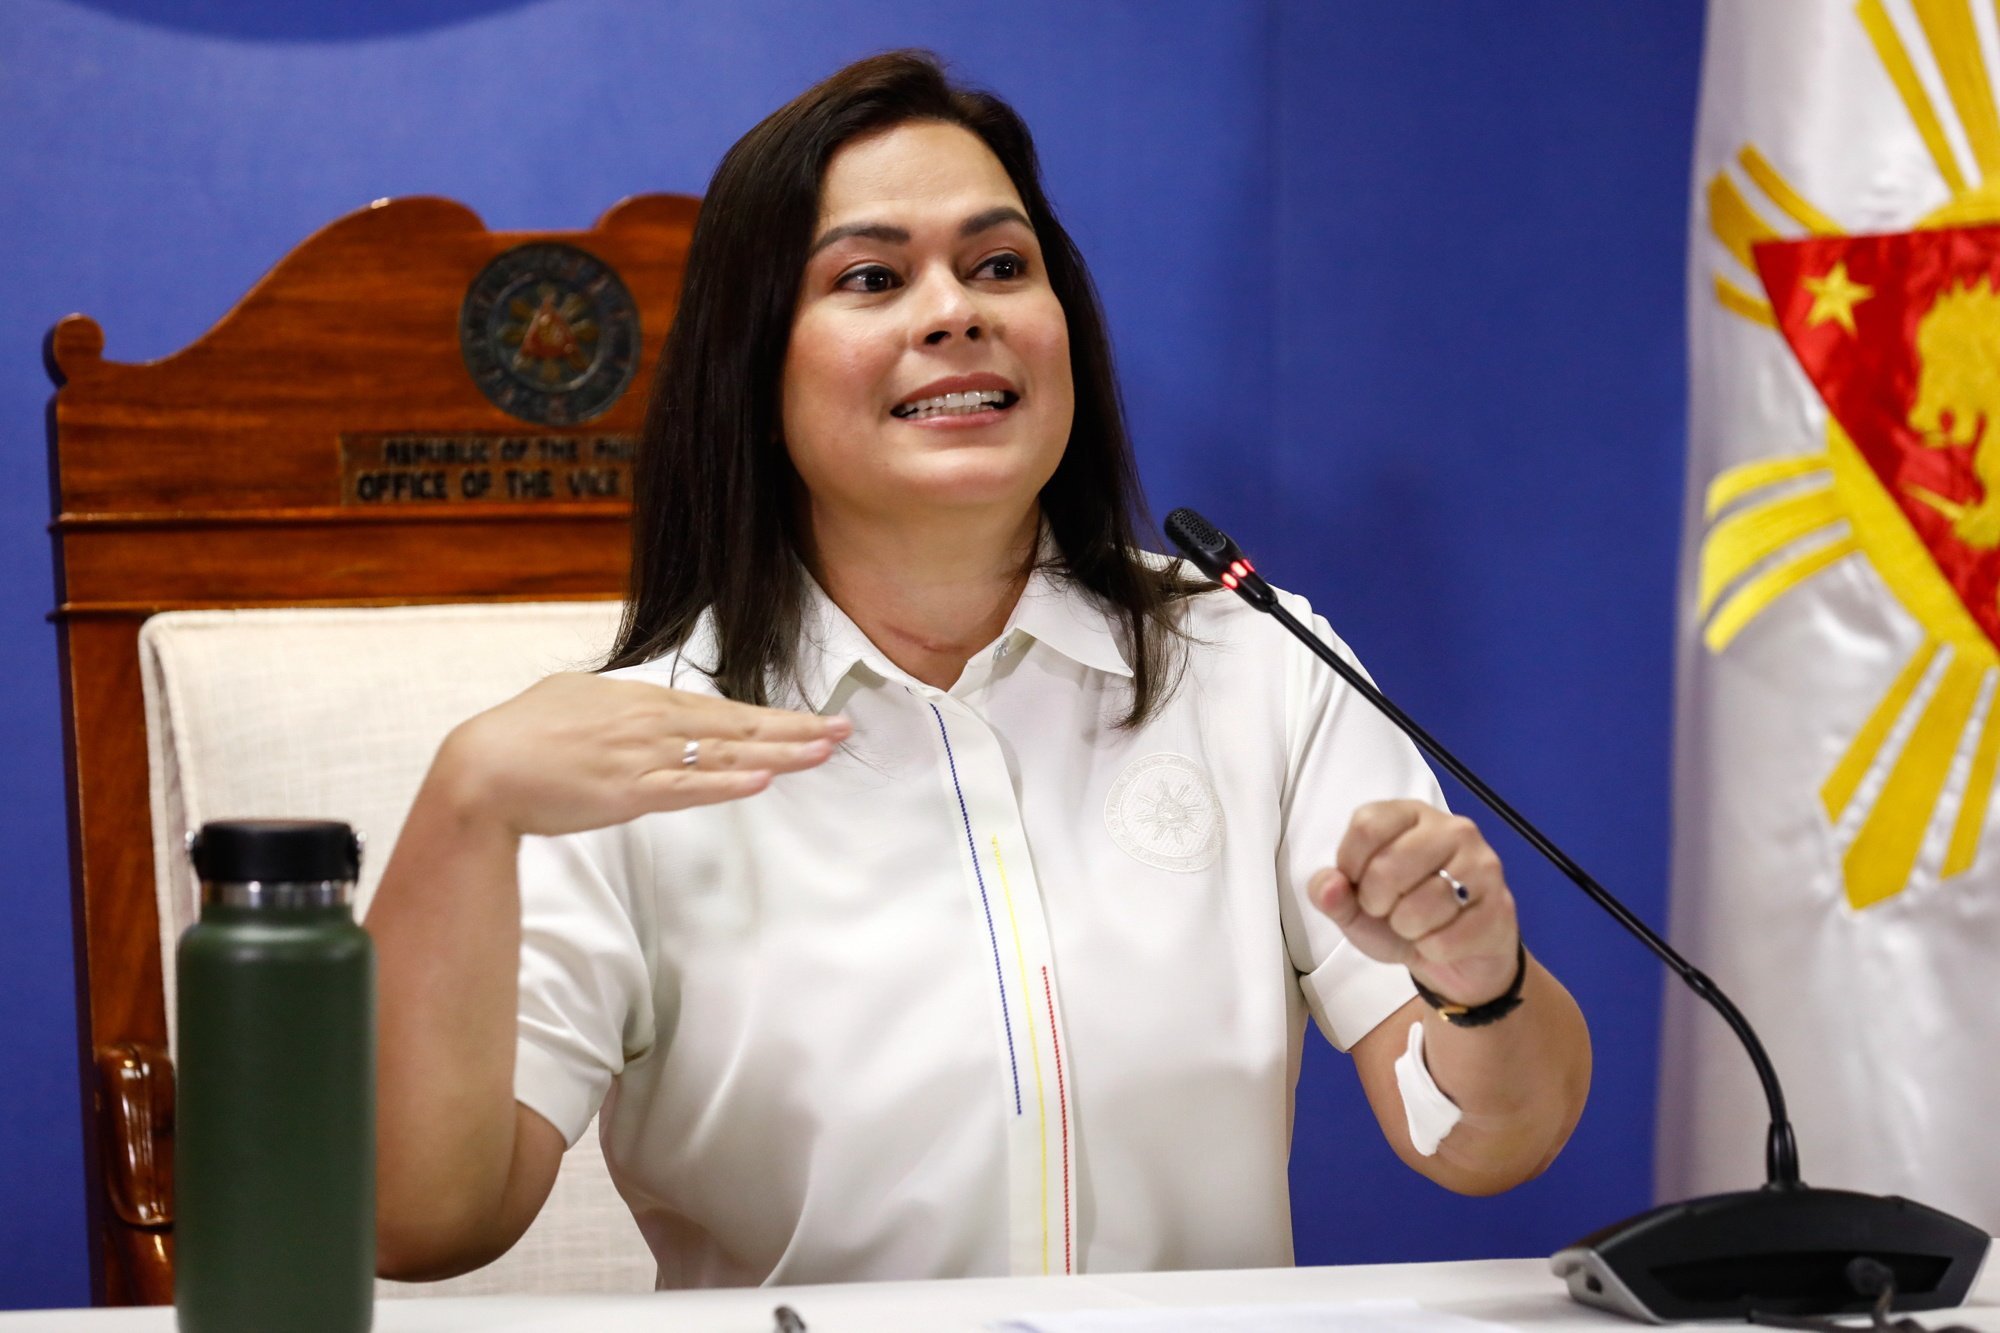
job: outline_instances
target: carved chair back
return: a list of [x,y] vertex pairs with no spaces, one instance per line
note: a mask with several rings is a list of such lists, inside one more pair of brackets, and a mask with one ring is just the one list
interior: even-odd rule
[[143,365],[105,361],[103,331],[85,316],[66,317],[49,335],[51,467],[82,1053],[95,1095],[85,1109],[96,1298],[103,1303],[158,1303],[172,1298],[172,1089],[139,641],[142,623],[159,612],[276,607],[378,607],[411,604],[618,599],[627,585],[630,463],[649,375],[673,315],[697,201],[658,194],[624,201],[584,233],[493,233],[464,207],[438,198],[386,201],[334,222],[296,247],[207,334],[175,355]]

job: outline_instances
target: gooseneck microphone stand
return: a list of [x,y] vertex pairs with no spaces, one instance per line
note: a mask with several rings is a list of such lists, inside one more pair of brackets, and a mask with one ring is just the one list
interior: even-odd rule
[[1770,1112],[1764,1188],[1667,1204],[1593,1233],[1554,1255],[1552,1265],[1576,1300],[1649,1322],[1775,1315],[1800,1316],[1863,1312],[1876,1305],[1881,1284],[1855,1261],[1875,1260],[1891,1274],[1894,1309],[1936,1309],[1961,1304],[1976,1278],[1990,1241],[1984,1232],[1959,1219],[1904,1198],[1808,1187],[1800,1181],[1796,1143],[1775,1069],[1746,1018],[1718,987],[1335,651],[1287,611],[1234,542],[1190,508],[1179,508],[1167,516],[1165,534],[1195,567],[1277,621],[1642,943],[1721,1016],[1742,1043],[1761,1081]]

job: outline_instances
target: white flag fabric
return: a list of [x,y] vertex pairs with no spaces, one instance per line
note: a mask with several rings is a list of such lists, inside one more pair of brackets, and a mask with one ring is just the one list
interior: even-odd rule
[[[2000,730],[2000,202],[2000,17],[1989,0],[1712,0],[1706,41],[1690,255],[1690,481],[1681,588],[1672,938],[1734,998],[1763,1036],[1784,1085],[1808,1184],[1905,1195],[2000,1232],[2000,816],[1993,813]],[[1763,1179],[1765,1104],[1746,1057],[1721,1021],[1675,987],[1668,994],[1658,1141],[1658,1187],[1664,1199],[1753,1187]]]

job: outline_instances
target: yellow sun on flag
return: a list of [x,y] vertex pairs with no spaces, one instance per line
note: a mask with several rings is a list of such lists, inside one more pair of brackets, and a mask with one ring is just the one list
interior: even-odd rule
[[[1851,557],[1866,559],[1926,632],[1923,641],[1847,745],[1819,788],[1829,826],[1856,830],[1843,855],[1843,884],[1850,906],[1865,910],[1907,887],[1929,832],[1946,829],[1941,877],[1959,876],[1971,868],[1988,817],[2000,751],[2000,654],[1974,620],[1859,450],[1829,412],[1825,452],[1762,459],[1721,471],[1707,487],[1696,596],[1706,647],[1719,654],[1763,611],[1813,576]],[[1918,229],[2000,222],[2000,114],[1968,0],[1908,0],[1917,28],[1907,35],[1929,49],[1949,99],[1949,109],[1934,104],[1910,57],[1910,45],[1881,0],[1860,0],[1854,12],[1950,195],[1947,204],[1912,223]],[[1714,276],[1714,295],[1723,309],[1776,331],[1773,309],[1761,296],[1752,246],[1767,240],[1846,234],[1839,224],[1801,196],[1754,146],[1744,145],[1731,170],[1716,173],[1706,190],[1710,230],[1736,266]],[[1852,336],[1856,308],[1875,294],[1837,264],[1801,284],[1813,297],[1806,325],[1834,324]],[[1970,179],[1945,132],[1942,115],[1954,116],[1973,159]],[[1955,809],[1945,809],[1947,780],[1962,761],[1966,777]]]

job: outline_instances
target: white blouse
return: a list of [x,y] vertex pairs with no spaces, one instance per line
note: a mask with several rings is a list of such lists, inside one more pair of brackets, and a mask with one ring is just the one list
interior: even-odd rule
[[[1222,591],[1188,602],[1189,668],[1166,704],[1138,729],[1118,730],[1131,677],[1118,625],[1086,591],[1038,572],[1004,631],[947,692],[911,679],[813,587],[795,705],[849,716],[855,735],[833,759],[744,801],[654,816],[590,834],[527,841],[520,858],[524,917],[516,1096],[575,1142],[602,1103],[602,1148],[670,1287],[1006,1274],[1281,1265],[1292,1261],[1286,1163],[1305,1014],[1344,1050],[1414,995],[1406,971],[1364,958],[1304,896],[1308,877],[1330,861],[1356,805],[1390,797],[1442,798],[1414,747],[1280,628]],[[617,674],[703,692],[711,642],[699,634],[682,655]],[[1301,599],[1285,595],[1289,609],[1328,634]]]

